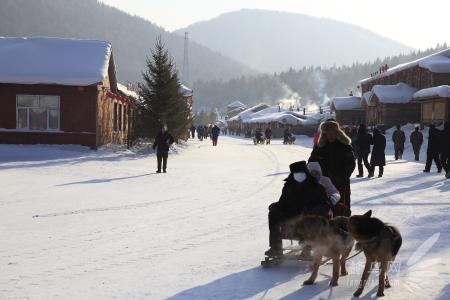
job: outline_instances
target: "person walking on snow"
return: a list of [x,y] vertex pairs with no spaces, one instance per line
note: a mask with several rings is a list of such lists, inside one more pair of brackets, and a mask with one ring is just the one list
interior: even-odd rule
[[374,177],[375,167],[379,166],[379,170],[378,177],[382,177],[384,172],[384,167],[386,164],[385,153],[386,143],[386,139],[384,135],[382,134],[378,128],[375,128],[373,132],[373,146],[372,153],[370,161],[371,167],[370,177]]
[[368,161],[368,157],[370,153],[370,146],[372,143],[372,135],[368,133],[365,124],[360,124],[354,143],[354,150],[357,157],[358,173],[357,177],[363,177],[363,167],[362,163],[364,162],[364,167],[365,165],[370,177],[371,171],[371,167]]
[[322,171],[325,176],[329,177],[334,185],[339,191],[341,198],[335,208],[335,216],[350,216],[351,212],[350,197],[351,193],[350,184],[350,178],[355,168],[355,159],[352,146],[351,145],[351,139],[341,130],[338,122],[331,120],[327,121],[322,123],[320,128],[321,133],[317,144],[314,148],[309,159],[310,162],[315,161],[320,164]]
[[442,166],[444,169],[446,173],[446,175],[445,175],[447,179],[450,179],[450,121],[446,121],[444,125],[444,130],[442,134],[442,147],[441,160]]
[[441,146],[440,144],[441,140],[440,131],[436,128],[434,124],[431,124],[429,127],[428,137],[427,154],[425,169],[424,168],[423,172],[428,173],[430,172],[431,166],[434,159],[439,174],[442,170],[442,166],[440,158],[440,152]]
[[193,140],[195,138],[195,134],[196,128],[193,124],[190,129],[192,138]]
[[422,132],[419,131],[419,127],[417,126],[410,136],[410,141],[412,145],[415,157],[415,161],[419,161],[420,151],[421,147],[423,143],[423,136]]
[[272,133],[272,131],[270,127],[267,127],[265,130],[265,132],[266,144],[270,144]]
[[217,146],[217,143],[220,132],[220,128],[216,125],[213,126],[211,130],[211,134],[212,138],[213,146]]
[[199,125],[198,124],[197,131],[197,136],[200,141],[203,141],[203,126]]
[[168,154],[170,146],[174,143],[174,140],[172,136],[168,133],[166,128],[165,126],[161,126],[160,130],[157,135],[153,144],[152,148],[157,151],[157,173],[161,173],[161,162],[162,164],[162,168],[164,173],[166,173],[167,165]]
[[404,131],[403,132],[400,128],[400,125],[396,125],[396,129],[397,128],[394,132],[392,136],[392,141],[394,142],[395,160],[402,159],[402,157],[404,150],[404,144],[406,139]]

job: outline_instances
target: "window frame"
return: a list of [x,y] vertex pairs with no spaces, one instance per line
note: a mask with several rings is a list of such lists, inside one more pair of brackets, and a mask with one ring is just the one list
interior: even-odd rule
[[[58,95],[46,95],[24,94],[16,94],[16,130],[19,131],[44,132],[61,132],[61,97]],[[45,107],[46,115],[46,129],[30,129],[30,109],[43,109],[40,105],[41,97],[53,97],[57,98],[57,108],[51,107]],[[38,103],[38,107],[28,106],[19,106],[19,97],[37,97]],[[58,125],[57,128],[50,128],[50,115],[49,111],[58,111],[58,117],[57,121]],[[26,127],[19,128],[19,110],[26,110]]]

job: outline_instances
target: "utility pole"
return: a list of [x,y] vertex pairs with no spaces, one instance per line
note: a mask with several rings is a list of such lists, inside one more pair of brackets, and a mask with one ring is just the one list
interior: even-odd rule
[[189,43],[188,32],[185,32],[184,45],[184,51],[183,64],[182,77],[182,81],[185,85],[189,86],[189,53],[188,49]]

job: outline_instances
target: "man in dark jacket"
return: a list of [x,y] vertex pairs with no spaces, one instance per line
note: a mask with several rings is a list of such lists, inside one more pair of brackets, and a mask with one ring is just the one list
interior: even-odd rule
[[220,132],[220,128],[216,125],[214,125],[211,130],[211,131],[213,146],[217,146],[217,143]]
[[162,164],[162,168],[164,173],[166,173],[167,165],[168,154],[170,145],[174,143],[174,140],[172,136],[167,132],[165,127],[161,126],[160,130],[157,135],[153,144],[153,149],[157,151],[157,173],[161,173],[161,162]]
[[270,235],[269,240],[270,249],[266,251],[266,255],[271,256],[278,256],[282,254],[282,244],[281,227],[282,223],[303,213],[308,214],[313,214],[326,216],[330,208],[327,195],[324,187],[318,183],[316,179],[310,174],[305,161],[300,161],[290,165],[290,175],[285,179],[285,183],[279,201],[271,204],[269,207],[269,215],[268,213]]
[[370,178],[371,171],[371,167],[368,161],[368,157],[370,153],[370,146],[372,143],[372,135],[368,133],[365,125],[360,123],[356,137],[353,143],[354,145],[355,153],[357,157],[358,169],[358,173],[357,177],[363,177],[363,167],[362,163],[364,162],[364,166],[365,166],[368,172]]
[[373,146],[372,153],[370,161],[371,165],[371,177],[375,176],[374,175],[375,167],[378,166],[379,168],[379,172],[378,177],[382,177],[384,172],[384,167],[386,164],[385,153],[386,143],[386,139],[384,135],[382,134],[378,128],[375,128],[373,132]]
[[439,173],[442,171],[442,166],[440,158],[441,142],[441,135],[438,129],[436,129],[435,125],[431,124],[429,128],[428,142],[427,151],[427,156],[425,168],[423,172],[429,173],[430,171],[433,159],[435,163]]
[[394,142],[395,160],[402,159],[402,157],[404,150],[404,144],[406,139],[405,134],[400,128],[400,125],[396,125],[396,129],[397,128],[394,132],[392,136],[392,141]]
[[442,133],[442,140],[441,138],[442,143],[441,147],[442,151],[441,156],[441,162],[444,169],[446,173],[446,178],[450,180],[450,121],[446,121],[444,125],[444,130]]
[[309,161],[317,161],[321,166],[323,175],[329,177],[340,193],[341,199],[335,207],[334,216],[350,216],[351,214],[350,196],[351,192],[350,187],[350,177],[356,166],[353,150],[351,144],[351,140],[340,128],[339,124],[335,121],[329,120],[321,124],[320,129],[321,133],[317,144],[313,149]]
[[198,125],[197,130],[197,135],[199,140],[202,141],[203,141],[204,135],[204,127],[200,125]]
[[419,127],[417,127],[416,126],[415,131],[412,132],[410,136],[410,141],[412,145],[415,157],[415,161],[419,161],[420,150],[423,142],[423,136],[422,132],[419,131]]
[[272,131],[270,127],[267,127],[265,130],[265,132],[266,144],[270,144],[271,137],[272,135]]
[[195,138],[195,134],[196,128],[193,124],[190,129],[192,138],[193,140]]

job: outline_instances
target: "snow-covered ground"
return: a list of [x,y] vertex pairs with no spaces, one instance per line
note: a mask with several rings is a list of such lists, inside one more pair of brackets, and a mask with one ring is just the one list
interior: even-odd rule
[[[349,276],[339,278],[339,287],[329,288],[331,266],[322,266],[315,286],[301,286],[309,274],[308,265],[287,266],[271,269],[261,269],[260,262],[268,245],[267,206],[278,199],[290,163],[308,158],[312,142],[309,138],[299,137],[297,145],[282,145],[280,140],[269,146],[256,146],[249,140],[221,136],[218,147],[212,147],[210,141],[191,141],[169,156],[168,174],[155,174],[155,154],[145,150],[135,152],[108,147],[95,152],[76,146],[38,146],[0,145],[0,299],[163,299],[300,299],[351,298],[362,272],[363,255],[358,256],[348,262]],[[411,146],[407,146],[404,160],[392,161],[392,150],[388,149],[388,164],[383,179],[352,179],[353,213],[362,213],[372,208],[373,215],[398,226],[403,235],[404,242],[390,276],[395,287],[386,291],[386,299],[450,299],[450,181],[435,173],[422,174],[424,153],[420,163],[412,162]],[[362,297],[375,298],[377,277],[373,273]]]

